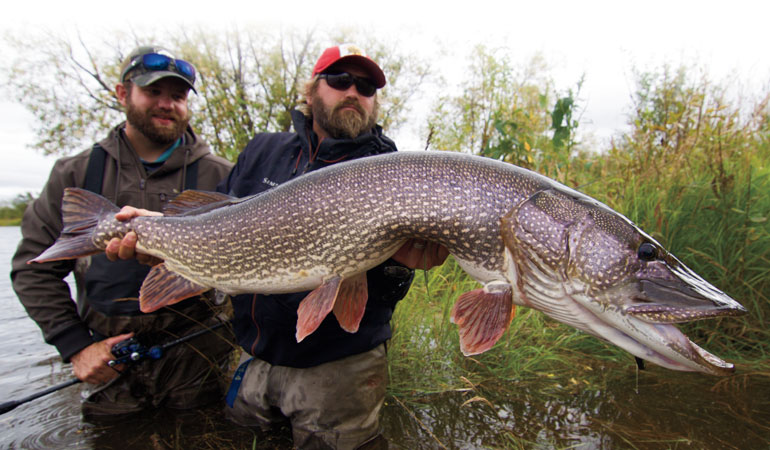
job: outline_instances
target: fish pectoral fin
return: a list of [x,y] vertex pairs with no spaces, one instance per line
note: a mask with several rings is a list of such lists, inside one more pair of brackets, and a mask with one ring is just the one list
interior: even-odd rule
[[296,331],[296,336],[297,342],[300,342],[306,337],[314,332],[332,310],[342,282],[341,276],[335,276],[323,282],[319,287],[318,287],[307,295],[301,302],[297,311],[298,317]]
[[334,314],[342,328],[349,333],[354,333],[358,331],[359,325],[364,313],[368,297],[368,293],[366,273],[365,272],[350,278],[344,279],[341,284],[333,309]]
[[152,268],[141,286],[139,298],[141,311],[147,313],[203,293],[209,290],[209,288],[196,283],[170,270],[166,267],[165,263],[161,263]]
[[512,299],[512,289],[510,285],[495,284],[493,289],[485,288],[463,293],[456,302],[452,310],[451,321],[459,326],[460,343],[461,349],[464,355],[468,356],[482,353],[490,349],[504,333],[514,316],[515,310]]

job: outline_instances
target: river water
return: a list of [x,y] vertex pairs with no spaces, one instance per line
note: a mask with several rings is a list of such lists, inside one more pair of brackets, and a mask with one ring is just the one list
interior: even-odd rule
[[[586,368],[575,368],[566,374],[529,383],[490,383],[471,392],[455,391],[423,396],[415,394],[407,401],[389,395],[382,413],[383,430],[391,448],[408,449],[456,448],[461,449],[511,448],[652,449],[770,449],[770,376],[739,366],[736,375],[723,378],[670,371],[652,366],[640,374],[629,368],[605,368],[589,357],[593,375],[603,372],[602,381],[594,385],[585,381]],[[80,416],[80,386],[72,386],[20,406],[0,417],[0,448],[39,449],[57,448],[80,449],[290,449],[290,428],[281,425],[265,432],[238,427],[224,420],[220,404],[185,412],[160,409],[130,416],[89,422]],[[19,399],[72,378],[70,366],[62,364],[55,350],[43,342],[41,333],[22,308],[9,284],[10,260],[20,237],[19,227],[0,227],[0,271],[7,275],[0,277],[0,403]]]
[[[46,396],[19,406],[0,417],[0,448],[39,449],[66,448],[70,449],[205,448],[247,448],[290,448],[288,429],[277,429],[276,432],[262,435],[234,425],[223,419],[220,404],[193,411],[177,411],[161,409],[144,414],[89,422],[81,418],[80,401],[81,384],[65,388]],[[44,389],[72,379],[71,365],[63,365],[55,349],[44,342],[39,328],[28,316],[13,292],[10,281],[10,261],[21,236],[19,227],[0,227],[0,304],[0,403],[21,399]]]

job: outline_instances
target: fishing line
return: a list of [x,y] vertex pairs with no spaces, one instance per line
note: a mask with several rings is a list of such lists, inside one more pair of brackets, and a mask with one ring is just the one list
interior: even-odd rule
[[426,269],[427,265],[427,252],[423,251],[423,268],[424,281],[426,289],[426,292],[429,300],[433,300],[430,290],[429,285],[428,270]]

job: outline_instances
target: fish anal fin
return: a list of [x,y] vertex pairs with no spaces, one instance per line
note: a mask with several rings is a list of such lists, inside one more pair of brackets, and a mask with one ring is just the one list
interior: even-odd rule
[[166,267],[165,263],[160,263],[152,268],[141,286],[139,298],[141,311],[146,313],[154,311],[168,305],[174,304],[186,299],[206,292],[209,288],[193,282],[170,270]]
[[458,298],[452,310],[451,321],[459,326],[460,345],[463,354],[467,356],[483,353],[491,348],[503,334],[513,318],[515,311],[512,299],[512,290],[509,284],[502,288],[499,284],[494,290],[486,289],[478,289],[464,293]]
[[363,272],[351,278],[344,279],[341,284],[333,309],[334,314],[342,328],[349,333],[354,333],[358,331],[360,322],[364,314],[368,296],[366,272]]
[[237,199],[228,195],[216,192],[196,190],[185,190],[169,202],[163,209],[164,216],[178,216],[193,213],[198,214],[224,206]]
[[318,287],[312,291],[302,300],[297,311],[298,317],[296,331],[296,336],[297,342],[300,342],[306,337],[314,332],[332,310],[342,282],[341,277],[335,276],[325,281]]

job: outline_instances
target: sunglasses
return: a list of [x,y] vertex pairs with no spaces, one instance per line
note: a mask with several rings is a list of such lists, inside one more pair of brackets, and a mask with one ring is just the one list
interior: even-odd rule
[[346,72],[338,74],[330,74],[322,73],[317,77],[325,79],[328,85],[334,89],[342,91],[349,89],[351,85],[355,84],[358,93],[366,97],[370,97],[374,95],[377,89],[373,82],[366,78],[358,77]]
[[178,59],[174,59],[165,55],[154,53],[148,53],[134,59],[126,68],[121,76],[121,80],[125,80],[127,74],[140,66],[145,69],[142,73],[157,71],[170,70],[180,75],[186,79],[192,84],[195,82],[196,75],[196,71],[193,65],[186,61]]

